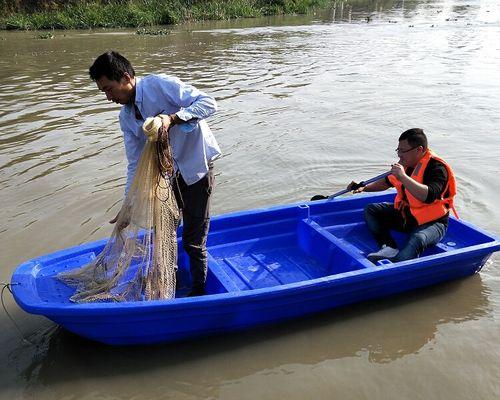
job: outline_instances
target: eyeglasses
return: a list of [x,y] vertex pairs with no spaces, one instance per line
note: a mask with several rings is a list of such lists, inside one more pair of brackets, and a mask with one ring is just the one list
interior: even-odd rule
[[395,149],[396,153],[401,154],[403,154],[411,151],[421,146],[416,146],[414,147],[413,147],[409,149],[405,150],[398,148]]

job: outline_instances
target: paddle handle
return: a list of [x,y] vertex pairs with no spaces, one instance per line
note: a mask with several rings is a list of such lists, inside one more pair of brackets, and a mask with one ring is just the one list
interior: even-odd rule
[[328,201],[332,200],[336,197],[347,193],[358,188],[363,187],[371,183],[375,182],[388,176],[392,173],[391,172],[387,172],[377,176],[361,182],[357,184],[358,185],[350,190],[346,189],[340,191],[333,194],[328,197]]

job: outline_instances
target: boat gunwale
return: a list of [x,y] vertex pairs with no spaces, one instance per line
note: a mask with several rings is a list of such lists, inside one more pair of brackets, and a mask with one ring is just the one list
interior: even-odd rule
[[70,315],[74,316],[93,315],[98,311],[100,316],[109,315],[142,313],[146,311],[156,312],[162,310],[168,311],[198,309],[202,305],[217,305],[243,302],[254,297],[265,299],[300,292],[306,292],[310,290],[327,290],[338,285],[368,281],[373,278],[379,278],[397,275],[419,270],[424,270],[428,267],[433,267],[443,259],[447,258],[446,264],[483,254],[485,249],[491,247],[491,253],[500,248],[500,242],[496,241],[485,244],[480,244],[468,248],[466,253],[458,249],[444,253],[426,256],[419,259],[370,267],[298,282],[257,289],[213,294],[197,297],[191,297],[162,300],[133,302],[93,303],[68,303],[48,302],[44,304],[24,301],[22,294],[24,289],[18,289],[32,275],[18,273],[13,276],[13,294],[22,308],[31,313],[52,316]]
[[[69,316],[97,316],[132,314],[150,312],[198,309],[203,305],[203,313],[209,305],[236,304],[257,297],[263,299],[271,299],[276,296],[285,296],[300,292],[306,292],[310,290],[323,290],[343,284],[354,283],[365,280],[417,271],[438,264],[447,264],[481,255],[488,256],[500,249],[500,238],[472,224],[450,216],[450,218],[491,239],[491,241],[401,262],[369,267],[362,265],[360,269],[324,276],[317,278],[257,289],[211,294],[203,296],[150,301],[85,303],[62,303],[53,301],[42,303],[39,296],[34,297],[30,288],[37,277],[32,273],[36,265],[48,260],[56,262],[69,254],[77,256],[106,243],[107,238],[61,250],[29,260],[18,266],[13,275],[11,282],[14,296],[19,305],[27,312],[44,315],[48,317]],[[329,201],[325,200],[313,202],[301,202],[223,214],[213,217],[216,233],[218,223],[239,217],[247,217],[256,213],[280,210],[286,212],[298,207],[304,208],[309,207],[310,217],[316,216],[313,211]],[[377,200],[390,198],[395,194],[386,192],[381,194],[360,194],[356,199],[367,197]],[[335,199],[336,203],[353,201],[352,197]],[[320,233],[334,236],[323,227],[319,226]],[[30,301],[38,298],[40,302]]]

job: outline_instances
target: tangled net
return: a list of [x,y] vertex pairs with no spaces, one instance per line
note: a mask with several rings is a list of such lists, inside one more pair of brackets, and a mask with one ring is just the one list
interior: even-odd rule
[[[111,237],[102,251],[92,262],[80,268],[58,274],[56,278],[69,285],[76,287],[76,292],[69,299],[74,302],[154,300],[174,298],[175,294],[177,259],[177,243],[176,232],[179,221],[179,212],[173,191],[173,161],[167,135],[163,130],[161,118],[147,118],[142,128],[148,139],[139,161],[134,179],[120,211]],[[162,139],[158,141],[159,131]]]

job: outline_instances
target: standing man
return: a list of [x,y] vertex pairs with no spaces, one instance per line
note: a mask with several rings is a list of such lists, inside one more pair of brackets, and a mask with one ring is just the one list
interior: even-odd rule
[[[389,259],[395,262],[417,258],[427,247],[437,244],[444,236],[447,231],[450,208],[456,214],[453,203],[456,192],[456,181],[452,170],[448,164],[428,148],[427,138],[422,129],[414,128],[406,131],[401,134],[396,152],[400,159],[398,163],[392,165],[391,175],[354,191],[355,193],[363,191],[369,192],[382,191],[394,186],[398,190],[394,203],[376,203],[368,204],[365,208],[365,221],[370,231],[380,247],[379,251],[370,254],[366,257],[373,262],[383,259]],[[391,229],[408,233],[408,240],[399,251],[397,245],[390,233]],[[352,182],[347,189],[351,189],[356,182]]]
[[[147,117],[161,116],[163,124],[163,133],[167,131],[175,166],[175,176],[174,189],[178,205],[183,217],[183,246],[189,257],[192,286],[189,296],[204,295],[207,270],[207,254],[206,243],[210,219],[210,199],[214,183],[213,162],[222,153],[205,119],[211,116],[217,109],[215,99],[176,78],[162,74],[137,77],[131,63],[119,53],[112,51],[100,55],[89,69],[90,76],[100,90],[105,93],[108,100],[122,105],[119,117],[120,125],[124,137],[125,149],[128,162],[125,195],[127,194],[134,177],[138,161],[147,139],[142,131],[142,124]],[[109,222],[116,223],[118,216]]]

